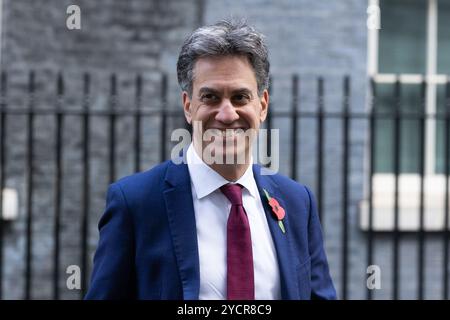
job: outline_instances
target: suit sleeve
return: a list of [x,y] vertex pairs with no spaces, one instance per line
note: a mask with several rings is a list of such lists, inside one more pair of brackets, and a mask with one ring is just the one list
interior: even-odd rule
[[109,188],[107,194],[106,209],[98,224],[100,236],[98,246],[94,258],[94,265],[90,287],[85,298],[97,300],[102,299],[135,299],[135,293],[134,246],[133,226],[131,217],[128,210],[123,192],[118,184],[112,184]]
[[322,228],[321,227],[317,211],[317,207],[315,199],[311,191],[306,187],[305,187],[309,197],[309,224],[308,229],[309,247],[309,251],[311,259],[311,299],[336,299],[336,293],[330,274],[327,260],[323,244]]

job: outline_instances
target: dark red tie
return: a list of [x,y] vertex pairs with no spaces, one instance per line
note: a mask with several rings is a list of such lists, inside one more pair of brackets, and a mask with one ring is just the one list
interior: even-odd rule
[[247,215],[243,207],[242,200],[242,186],[238,184],[228,184],[219,188],[232,204],[227,224],[227,300],[254,300],[254,275],[252,251],[251,233]]

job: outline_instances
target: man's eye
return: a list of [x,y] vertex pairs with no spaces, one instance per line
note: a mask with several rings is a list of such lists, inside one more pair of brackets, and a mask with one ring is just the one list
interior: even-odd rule
[[241,94],[239,94],[234,96],[234,100],[239,103],[247,103],[250,99],[247,95]]
[[206,94],[202,96],[202,100],[210,101],[214,101],[218,100],[218,97],[216,95],[212,94]]

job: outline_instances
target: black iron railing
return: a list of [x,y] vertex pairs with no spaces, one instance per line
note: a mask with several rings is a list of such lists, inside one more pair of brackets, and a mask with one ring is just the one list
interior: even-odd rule
[[[298,179],[301,164],[298,155],[300,146],[298,135],[300,128],[300,119],[308,118],[316,121],[316,193],[320,218],[324,222],[324,187],[326,180],[324,164],[327,153],[325,141],[325,124],[330,119],[340,119],[342,124],[342,175],[341,188],[342,202],[339,214],[343,217],[341,226],[328,226],[324,223],[323,229],[341,227],[340,260],[340,298],[349,299],[350,264],[349,239],[351,225],[349,220],[351,167],[350,158],[352,153],[351,134],[352,123],[356,120],[367,121],[367,176],[368,228],[366,234],[367,265],[374,264],[374,248],[376,244],[376,232],[373,227],[374,221],[374,211],[372,179],[376,172],[376,123],[381,119],[393,119],[393,150],[392,155],[394,182],[394,227],[392,231],[392,299],[399,299],[401,263],[400,248],[403,233],[399,226],[399,184],[402,135],[401,124],[404,119],[418,119],[420,132],[419,147],[420,204],[419,208],[420,224],[417,234],[418,251],[417,256],[417,299],[425,299],[425,246],[427,233],[424,227],[425,222],[424,189],[426,141],[424,135],[427,118],[443,119],[445,123],[444,137],[445,195],[442,264],[443,275],[442,288],[442,299],[448,299],[449,226],[449,212],[450,116],[450,82],[446,83],[445,112],[430,115],[425,112],[425,100],[427,83],[423,81],[421,85],[421,111],[404,113],[401,108],[402,98],[400,78],[394,82],[394,103],[388,112],[377,112],[377,85],[373,79],[369,82],[368,110],[354,111],[351,107],[350,77],[344,76],[342,82],[342,110],[332,112],[325,109],[325,80],[321,76],[317,80],[317,90],[316,111],[304,111],[300,105],[301,81],[299,75],[292,75],[291,108],[286,111],[278,111],[274,108],[269,112],[266,124],[266,129],[273,129],[273,118],[285,118],[290,120],[290,177]],[[55,95],[56,104],[54,108],[35,108],[36,83],[35,72],[29,72],[26,108],[11,106],[8,100],[8,78],[6,73],[1,73],[0,94],[0,190],[4,189],[8,173],[6,169],[8,151],[6,141],[15,133],[6,131],[6,117],[13,114],[26,116],[26,161],[25,184],[26,214],[24,270],[24,299],[32,299],[31,290],[33,279],[33,241],[40,241],[33,236],[33,219],[37,213],[33,207],[35,189],[34,160],[35,149],[34,138],[36,116],[53,114],[55,123],[54,142],[54,209],[53,234],[52,284],[53,298],[58,300],[61,295],[58,283],[61,276],[61,219],[63,207],[63,156],[66,151],[63,140],[67,116],[80,116],[82,126],[80,130],[81,142],[82,176],[80,212],[80,264],[82,273],[80,297],[84,296],[88,286],[89,266],[89,216],[92,186],[90,182],[92,154],[89,145],[93,138],[90,124],[93,117],[101,117],[108,120],[108,181],[112,182],[117,179],[117,156],[116,141],[121,138],[117,135],[117,120],[123,117],[131,117],[133,121],[133,172],[141,171],[142,155],[142,144],[145,139],[142,135],[142,117],[157,117],[160,122],[159,138],[161,142],[168,141],[169,118],[183,119],[183,112],[168,108],[168,77],[164,74],[161,79],[160,108],[143,107],[143,81],[141,76],[137,75],[134,82],[135,96],[132,109],[121,109],[118,104],[119,93],[117,75],[111,75],[109,88],[108,109],[98,110],[91,109],[91,75],[85,74],[82,79],[82,103],[80,109],[68,109],[64,107],[65,81],[62,73],[57,76]],[[0,218],[0,298],[3,298],[4,250],[4,221]],[[168,143],[160,143],[159,158],[163,162],[168,156]],[[373,290],[367,289],[367,299],[373,299]],[[3,208],[3,195],[0,191],[0,208]],[[268,153],[271,145],[269,134]]]

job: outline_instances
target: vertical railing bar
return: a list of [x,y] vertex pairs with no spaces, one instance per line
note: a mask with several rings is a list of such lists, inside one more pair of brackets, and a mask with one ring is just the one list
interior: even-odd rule
[[443,248],[444,252],[443,259],[443,299],[448,301],[449,297],[449,274],[448,270],[449,260],[449,219],[450,221],[449,212],[449,196],[450,188],[449,184],[450,170],[450,82],[447,78],[445,93],[446,97],[445,102],[445,134],[444,138],[445,158],[444,164],[445,170],[445,211],[444,216],[444,244]]
[[342,299],[346,300],[348,292],[348,274],[349,270],[348,257],[348,242],[349,238],[348,231],[349,227],[348,214],[348,202],[349,190],[348,186],[349,164],[349,138],[350,118],[349,113],[350,81],[349,76],[345,76],[344,81],[344,85],[343,92],[344,90],[343,109],[343,153],[342,184],[343,196],[342,203],[343,221],[342,244],[342,284],[343,282],[342,291]]
[[425,164],[425,124],[426,114],[425,107],[426,109],[425,101],[426,87],[426,83],[423,79],[421,86],[421,108],[420,112],[421,116],[419,119],[420,123],[420,127],[419,131],[420,137],[419,144],[419,160],[420,180],[419,219],[418,249],[418,299],[423,301],[424,295],[424,280],[425,282],[424,273],[424,256],[425,252],[424,243],[425,239],[424,226],[424,186]]
[[318,113],[317,136],[318,155],[317,162],[317,203],[319,218],[321,222],[323,228],[324,228],[323,213],[323,162],[324,154],[323,150],[324,144],[324,132],[323,134],[324,126],[324,81],[322,77],[318,77],[318,97],[317,101],[318,107]]
[[6,144],[6,127],[5,129],[6,121],[6,110],[7,101],[6,103],[7,87],[7,76],[6,72],[2,71],[0,77],[0,109],[1,107],[0,114],[0,301],[3,297],[3,271],[4,255],[4,251],[3,214],[4,216],[3,207],[3,191],[5,187],[6,175],[6,151],[7,153]]
[[140,160],[141,152],[141,113],[142,91],[142,78],[140,73],[136,77],[136,84],[135,82],[136,90],[135,100],[136,106],[136,112],[134,120],[135,126],[135,139],[134,137],[135,150],[134,169],[135,173],[140,171],[140,166],[141,158]]
[[32,266],[32,225],[33,221],[32,217],[33,201],[33,176],[34,170],[33,165],[34,143],[33,139],[34,127],[34,102],[35,80],[35,75],[34,71],[30,71],[29,75],[28,90],[28,113],[26,129],[27,127],[27,134],[26,179],[26,187],[27,185],[26,194],[26,209],[27,214],[26,219],[26,232],[25,255],[25,300],[29,300],[31,296]]
[[292,179],[297,180],[297,165],[298,165],[297,161],[298,141],[297,136],[299,128],[298,121],[298,114],[297,110],[298,106],[299,90],[298,88],[299,84],[299,80],[298,75],[294,74],[292,78],[292,96],[291,119],[292,123],[291,136],[292,141],[291,162],[291,169],[292,167],[291,175]]
[[[376,84],[374,78],[370,78],[371,99],[370,101],[371,105],[369,111],[369,136],[370,141],[369,172],[368,200],[368,220],[367,243],[367,266],[373,265],[373,254],[374,250],[373,233],[373,179],[375,168],[375,147],[376,143],[375,124],[376,100],[377,96],[376,91]],[[367,300],[373,300],[373,293],[372,289],[367,286]]]
[[161,113],[160,142],[160,161],[162,162],[166,160],[166,145],[167,125],[167,112],[168,104],[167,95],[168,87],[167,89],[168,83],[168,78],[166,73],[165,72],[162,76],[161,83],[161,105],[162,103]]
[[401,155],[400,150],[401,132],[400,128],[401,96],[400,80],[398,75],[395,82],[395,88],[394,93],[395,97],[394,124],[394,144],[393,148],[394,162],[394,175],[395,179],[394,186],[394,219],[393,242],[393,299],[396,300],[399,298],[399,238],[400,237],[399,230],[399,185],[400,163],[400,157]]
[[90,74],[84,72],[83,79],[83,98],[82,131],[82,164],[83,162],[82,199],[81,242],[81,292],[81,298],[83,298],[87,290],[88,266],[88,253],[89,221],[88,221],[90,206],[90,185],[89,181],[90,171],[90,151],[89,147],[90,137],[90,129],[89,120],[90,116],[89,112],[90,106]]
[[109,182],[112,183],[115,181],[115,144],[116,140],[115,135],[116,120],[117,98],[117,81],[116,74],[112,74],[110,80],[110,103],[109,107],[111,112],[109,116],[109,137],[110,135],[109,142]]
[[[272,140],[271,135],[271,130],[273,126],[273,112],[271,111],[274,107],[274,103],[271,99],[269,107],[266,121],[267,123],[267,151],[266,153],[268,157],[268,159],[272,159],[271,140]],[[273,92],[273,78],[271,75],[269,78],[269,86],[268,88],[269,96],[272,96]],[[271,161],[269,161],[266,166],[271,168]]]
[[53,271],[53,300],[59,300],[59,273],[60,251],[60,220],[61,214],[62,192],[62,143],[63,121],[63,113],[62,109],[64,90],[64,82],[62,73],[59,71],[57,78],[57,89],[56,112],[55,145],[56,149],[55,156],[55,187],[54,200],[55,204],[54,211],[54,229],[53,236],[54,240]]

